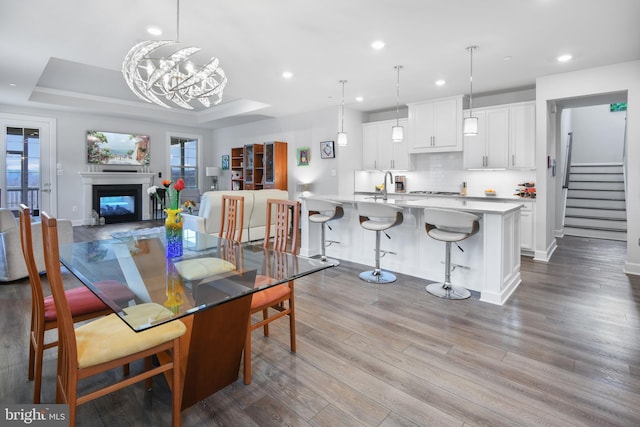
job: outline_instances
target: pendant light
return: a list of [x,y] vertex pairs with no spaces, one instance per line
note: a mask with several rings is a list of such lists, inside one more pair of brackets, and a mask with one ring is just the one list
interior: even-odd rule
[[341,121],[341,128],[337,135],[337,145],[340,146],[347,146],[348,142],[347,139],[347,135],[344,131],[344,89],[345,83],[348,81],[344,80],[343,80],[338,81],[342,84],[342,98]]
[[396,125],[392,127],[392,142],[403,142],[403,127],[399,125],[399,101],[400,79],[400,70],[403,68],[400,64],[394,67],[397,71],[397,101],[396,114],[397,118]]
[[478,133],[478,118],[473,116],[472,106],[473,88],[473,53],[479,46],[470,46],[466,48],[470,54],[470,94],[469,101],[470,99],[469,117],[465,118],[463,122],[463,134],[466,136],[476,136]]

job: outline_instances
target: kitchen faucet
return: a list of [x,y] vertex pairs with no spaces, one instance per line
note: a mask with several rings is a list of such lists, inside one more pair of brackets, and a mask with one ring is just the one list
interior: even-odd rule
[[387,180],[387,176],[389,176],[390,180],[390,184],[394,184],[393,177],[390,171],[387,171],[384,176],[384,185],[383,200],[386,201],[387,199],[388,193]]

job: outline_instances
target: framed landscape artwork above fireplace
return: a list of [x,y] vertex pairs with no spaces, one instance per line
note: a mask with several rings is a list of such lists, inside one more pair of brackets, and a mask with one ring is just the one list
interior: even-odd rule
[[135,134],[121,133],[101,131],[89,130],[86,135],[87,147],[87,160],[89,164],[137,166],[149,165],[150,145],[150,136]]

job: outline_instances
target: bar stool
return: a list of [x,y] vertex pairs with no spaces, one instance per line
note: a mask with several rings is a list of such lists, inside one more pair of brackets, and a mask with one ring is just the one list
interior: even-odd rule
[[376,232],[376,246],[375,269],[363,272],[359,274],[360,279],[370,283],[391,283],[396,280],[396,276],[391,272],[380,270],[380,252],[396,254],[393,252],[380,250],[380,233],[384,232],[389,239],[391,237],[384,231],[402,223],[403,219],[402,208],[384,203],[366,202],[359,202],[357,204],[360,226],[367,230],[371,230]]
[[426,208],[424,211],[424,218],[427,235],[433,239],[446,242],[445,263],[445,278],[444,282],[430,284],[426,286],[426,291],[438,297],[448,299],[465,299],[470,297],[470,292],[465,288],[452,286],[450,279],[451,269],[451,243],[464,240],[475,234],[479,231],[479,217],[473,214],[456,210],[433,208]]
[[[308,218],[310,222],[321,224],[321,262],[328,262],[325,251],[327,241],[325,239],[325,226],[331,229],[331,228],[328,224],[329,221],[340,219],[344,216],[344,211],[341,203],[327,200],[311,199],[307,199],[306,203],[309,213]],[[331,262],[335,264],[340,262],[331,258]],[[336,241],[328,241],[329,245],[333,243],[340,243]]]

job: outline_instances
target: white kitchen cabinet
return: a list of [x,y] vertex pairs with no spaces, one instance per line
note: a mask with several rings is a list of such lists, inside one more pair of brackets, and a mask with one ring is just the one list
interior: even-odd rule
[[409,140],[408,119],[399,119],[399,125],[404,127],[404,138],[402,142],[393,142],[391,139],[392,127],[396,125],[397,120],[390,120],[367,123],[363,124],[363,169],[368,170],[410,170],[410,157],[408,151]]
[[[465,169],[535,169],[535,102],[524,102],[515,104],[507,104],[498,106],[474,109],[472,114],[477,117],[479,130],[477,136],[464,136],[464,144],[463,163]],[[468,116],[469,112],[465,110],[464,115]]]
[[409,125],[411,137],[409,144],[409,153],[424,153],[462,151],[462,96],[448,98],[418,103],[409,104]]
[[510,168],[517,169],[535,169],[535,102],[527,102],[525,103],[510,105]]
[[521,210],[521,223],[520,230],[521,234],[520,238],[521,248],[521,253],[524,255],[533,256],[535,251],[534,243],[535,241],[535,202],[529,201],[523,202],[523,207]]
[[474,110],[473,115],[478,118],[478,134],[474,136],[464,136],[464,141],[463,162],[465,169],[506,169],[508,165],[509,135],[509,108],[492,108],[490,109]]

